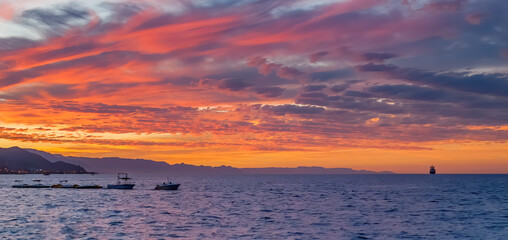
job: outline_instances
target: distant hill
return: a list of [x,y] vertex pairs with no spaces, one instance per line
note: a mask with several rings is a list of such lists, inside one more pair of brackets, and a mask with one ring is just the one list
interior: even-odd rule
[[60,173],[86,173],[86,170],[82,167],[61,161],[51,162],[39,155],[17,147],[13,147],[9,148],[0,148],[0,172],[5,173],[15,171],[21,171],[29,173],[41,172]]
[[146,174],[157,173],[168,173],[174,175],[230,175],[241,174],[238,169],[224,166],[220,167],[198,166],[183,164],[177,164],[171,165],[165,162],[161,162],[142,159],[132,159],[111,157],[105,158],[95,158],[79,157],[65,156],[58,154],[54,154],[32,149],[26,149],[26,150],[39,155],[53,162],[61,161],[82,166],[89,171],[100,173],[113,173],[122,172]]
[[46,152],[33,149],[25,149],[28,151],[41,156],[53,162],[60,161],[82,166],[90,172],[105,173],[112,173],[123,172],[145,174],[150,174],[165,173],[173,175],[235,175],[242,174],[240,170],[236,168],[225,166],[216,167],[206,166],[199,166],[184,164],[183,163],[171,165],[165,162],[142,159],[133,159],[112,157],[104,158],[95,158],[79,157],[65,156],[58,154],[51,154]]
[[377,172],[365,170],[355,170],[347,168],[300,167],[294,168],[236,168],[228,166],[213,167],[209,166],[198,166],[181,163],[171,165],[165,162],[161,162],[143,159],[111,158],[93,158],[65,156],[58,154],[51,154],[46,152],[33,149],[24,149],[30,152],[41,156],[50,161],[55,162],[60,161],[81,166],[91,172],[104,173],[112,173],[123,172],[143,174],[154,174],[161,173],[180,176],[191,175],[207,176],[208,175],[230,175],[253,174],[393,174],[393,172]]

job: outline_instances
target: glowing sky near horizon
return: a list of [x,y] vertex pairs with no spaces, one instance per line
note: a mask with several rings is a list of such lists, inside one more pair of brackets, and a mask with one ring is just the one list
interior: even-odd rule
[[508,11],[508,5],[502,0],[305,0],[284,1],[234,0],[95,0],[80,1],[59,0],[0,0],[0,147],[19,146],[72,156],[145,158],[168,162],[243,167],[283,167],[306,166],[343,167],[412,173],[425,172],[430,164],[436,165],[440,173],[508,173]]

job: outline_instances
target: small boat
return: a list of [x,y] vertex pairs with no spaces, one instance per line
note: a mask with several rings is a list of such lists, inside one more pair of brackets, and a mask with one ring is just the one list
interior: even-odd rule
[[42,180],[33,180],[33,181],[38,183],[34,184],[17,184],[12,186],[12,188],[47,188],[51,187],[48,185],[44,185],[39,182]]
[[117,178],[117,183],[115,184],[108,184],[107,187],[109,189],[133,189],[133,188],[135,185],[135,183],[128,180],[132,179],[128,177],[127,173],[118,173]]
[[169,182],[168,183],[164,182],[164,183],[160,185],[156,185],[155,190],[177,190],[180,185],[179,183],[175,183]]
[[50,173],[48,172],[44,172],[43,175],[50,175]]
[[95,185],[78,185],[73,188],[80,189],[102,189],[103,187],[99,185],[93,184]]
[[432,164],[430,167],[429,174],[436,174],[436,170],[434,166]]

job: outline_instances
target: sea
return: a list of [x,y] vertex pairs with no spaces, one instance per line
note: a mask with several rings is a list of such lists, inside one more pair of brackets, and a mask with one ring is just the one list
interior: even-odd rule
[[133,176],[136,183],[134,190],[82,189],[18,189],[10,187],[18,180],[29,184],[32,180],[39,180],[43,183],[54,184],[66,179],[69,184],[94,184],[105,185],[116,181],[116,175],[0,175],[0,239],[7,239],[508,239],[508,175],[410,175],[398,174],[376,175],[261,175],[194,177],[173,177],[170,181],[182,183],[177,191],[153,191],[155,185],[168,180],[161,176]]

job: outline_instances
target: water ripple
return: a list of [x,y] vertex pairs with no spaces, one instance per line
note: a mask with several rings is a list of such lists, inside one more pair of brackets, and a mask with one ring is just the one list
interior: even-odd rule
[[[130,191],[59,189],[12,189],[9,185],[18,179],[28,182],[37,175],[14,176],[3,174],[0,178],[0,186],[2,193],[2,213],[0,217],[0,236],[12,239],[165,239],[173,238],[184,239],[392,239],[396,238],[423,239],[435,238],[502,239],[508,232],[508,192],[506,175],[330,175],[254,176],[184,177],[177,179],[183,183],[179,191],[154,191],[149,188],[159,182],[160,178],[150,177],[137,177],[138,186]],[[92,183],[106,185],[115,176],[107,175],[52,175],[46,178],[49,183],[65,179],[77,184]]]

